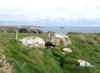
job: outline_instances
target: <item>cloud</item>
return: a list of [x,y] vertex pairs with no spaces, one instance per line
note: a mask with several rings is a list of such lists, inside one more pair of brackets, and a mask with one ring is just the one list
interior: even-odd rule
[[0,0],[0,20],[4,20],[9,21],[9,20],[16,21],[37,21],[42,20],[54,22],[52,21],[63,21],[61,20],[67,21],[76,20],[85,19],[89,20],[92,19],[90,20],[99,19],[100,17],[100,0]]

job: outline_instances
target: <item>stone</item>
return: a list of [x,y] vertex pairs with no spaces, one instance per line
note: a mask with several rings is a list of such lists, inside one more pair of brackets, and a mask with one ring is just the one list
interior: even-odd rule
[[53,34],[55,35],[51,37],[46,40],[46,44],[48,42],[50,42],[54,45],[56,46],[61,45],[67,46],[67,45],[71,44],[71,40],[70,39],[67,35],[63,34],[59,33],[61,34]]
[[48,42],[44,45],[46,46],[50,46],[57,47],[57,46],[52,44],[51,42]]
[[4,52],[4,50],[1,46],[0,48],[0,52]]
[[39,48],[45,48],[45,43],[43,39],[39,37],[35,36],[30,36],[32,37],[28,37],[18,40],[22,42],[22,44],[30,48],[34,48],[38,49]]
[[64,52],[60,52],[64,55],[66,55],[66,53]]
[[16,72],[13,68],[11,64],[10,66],[10,64],[6,62],[6,59],[5,54],[4,56],[1,52],[0,55],[0,73],[16,73]]
[[89,63],[89,62],[82,60],[78,60],[78,65],[84,67],[88,66],[92,67],[94,66]]
[[71,52],[73,51],[69,48],[64,48],[63,51],[67,52]]

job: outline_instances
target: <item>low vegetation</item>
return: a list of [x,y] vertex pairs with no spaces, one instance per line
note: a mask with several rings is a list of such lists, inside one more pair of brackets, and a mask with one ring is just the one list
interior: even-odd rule
[[[7,61],[8,62],[15,68],[16,72],[17,73],[100,73],[100,34],[82,34],[84,35],[76,34],[69,34],[70,40],[71,38],[72,44],[68,46],[67,47],[73,50],[71,51],[73,52],[69,53],[65,52],[62,49],[66,47],[61,45],[57,47],[59,49],[53,48],[49,50],[45,49],[29,49],[21,44],[22,43],[17,40],[15,40],[15,34],[13,33],[0,33],[0,48],[1,48],[5,51],[1,51],[2,53],[6,55]],[[26,33],[28,34],[22,33],[24,34],[19,34],[19,39],[30,36],[38,36],[44,39],[44,41],[47,37],[47,34],[32,34]],[[91,63],[94,67],[82,67],[77,65],[79,59],[87,61]],[[66,54],[61,53],[63,52]]]

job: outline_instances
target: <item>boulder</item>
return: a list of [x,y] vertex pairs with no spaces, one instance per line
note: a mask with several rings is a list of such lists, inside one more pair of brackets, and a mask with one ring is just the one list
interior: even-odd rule
[[36,36],[30,36],[32,37],[27,37],[19,40],[22,42],[23,46],[24,45],[30,48],[45,48],[45,43],[43,39]]
[[92,67],[94,66],[89,63],[89,62],[82,60],[78,60],[78,65],[83,67],[88,66]]
[[16,73],[16,72],[10,64],[6,62],[6,59],[5,54],[4,56],[1,52],[0,54],[0,73]]
[[61,45],[67,46],[67,45],[71,44],[71,40],[70,39],[67,35],[63,34],[54,34],[54,36],[47,39],[46,42],[47,44],[47,42],[51,42],[52,44],[56,46]]
[[71,52],[73,51],[69,48],[64,48],[63,51],[67,52]]

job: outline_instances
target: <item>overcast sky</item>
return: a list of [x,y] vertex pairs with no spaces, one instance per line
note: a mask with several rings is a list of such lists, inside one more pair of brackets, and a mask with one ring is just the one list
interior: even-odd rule
[[86,21],[87,20],[92,21],[92,20],[96,22],[99,26],[99,22],[96,21],[100,20],[100,0],[0,0],[0,21],[32,21],[30,22],[39,21],[44,21],[48,22],[47,21],[51,22],[56,21],[73,21],[77,22],[82,19]]

